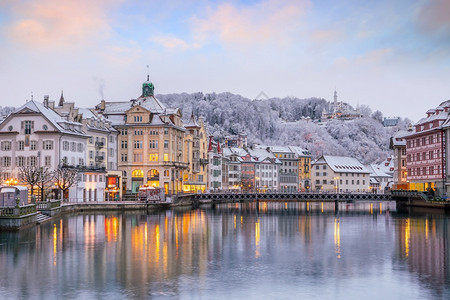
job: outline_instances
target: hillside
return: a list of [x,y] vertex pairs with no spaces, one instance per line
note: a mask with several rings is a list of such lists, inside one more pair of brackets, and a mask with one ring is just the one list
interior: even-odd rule
[[219,137],[244,131],[248,134],[249,143],[255,143],[279,145],[294,145],[309,149],[314,157],[322,154],[335,155],[347,155],[358,158],[362,162],[366,164],[381,161],[391,154],[389,147],[389,139],[395,131],[406,127],[408,120],[401,120],[399,127],[386,128],[381,124],[382,114],[378,111],[373,114],[367,106],[361,107],[365,117],[351,121],[333,120],[321,126],[311,121],[304,120],[303,116],[313,119],[319,119],[323,110],[327,105],[327,100],[315,98],[305,99],[291,98],[260,100],[253,101],[242,96],[229,93],[211,94],[196,93],[192,94],[183,93],[179,94],[157,95],[158,99],[170,107],[181,107],[185,119],[189,117],[192,111],[198,116],[203,115],[208,125],[208,131],[215,136]]

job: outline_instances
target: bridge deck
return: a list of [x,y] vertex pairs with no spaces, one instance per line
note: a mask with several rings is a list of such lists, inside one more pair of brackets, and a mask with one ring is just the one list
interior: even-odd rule
[[194,199],[200,201],[204,200],[219,201],[257,201],[309,201],[332,202],[339,201],[337,202],[356,201],[392,201],[391,194],[369,194],[331,193],[211,193],[209,194],[196,194]]

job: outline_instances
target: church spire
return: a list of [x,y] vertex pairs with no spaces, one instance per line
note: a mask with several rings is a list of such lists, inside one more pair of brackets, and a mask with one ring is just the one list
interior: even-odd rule
[[65,99],[64,101],[63,91],[62,89],[61,94],[61,95],[58,106],[61,106],[62,107],[64,103]]

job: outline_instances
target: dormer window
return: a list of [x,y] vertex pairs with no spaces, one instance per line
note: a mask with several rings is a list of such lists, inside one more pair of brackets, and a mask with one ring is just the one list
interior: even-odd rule
[[142,116],[134,116],[134,122],[138,123],[136,122],[142,122]]

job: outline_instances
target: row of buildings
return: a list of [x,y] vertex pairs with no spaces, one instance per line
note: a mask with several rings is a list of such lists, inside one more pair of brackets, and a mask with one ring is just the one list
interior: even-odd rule
[[394,153],[394,187],[398,189],[403,189],[423,191],[431,191],[440,196],[447,196],[450,192],[450,163],[448,153],[450,145],[450,100],[441,103],[441,104],[435,108],[427,110],[425,117],[420,120],[414,125],[409,126],[408,130],[400,131],[395,134],[391,139],[390,146]]
[[[352,192],[366,192],[374,188],[382,190],[390,185],[382,178],[391,176],[378,170],[378,166],[364,166],[354,158],[323,156],[313,162],[309,151],[296,146],[248,145],[246,135],[242,133],[235,136],[228,136],[219,142],[208,135],[203,118],[191,115],[187,122],[183,121],[181,109],[167,107],[154,96],[154,84],[148,79],[142,85],[141,94],[138,98],[120,102],[102,101],[92,109],[79,108],[72,102],[65,101],[63,93],[58,101],[50,101],[49,97],[45,95],[42,103],[34,100],[29,101],[9,115],[0,124],[0,167],[2,184],[19,180],[19,169],[24,168],[44,168],[52,170],[62,167],[75,169],[78,173],[77,181],[63,196],[73,202],[115,200],[137,193],[140,187],[147,186],[162,189],[167,196],[184,192],[193,193],[209,191],[228,190],[268,192],[273,191],[291,192],[314,190]],[[58,197],[57,184],[45,188],[45,198]],[[31,192],[39,197],[44,189],[36,189]]]

